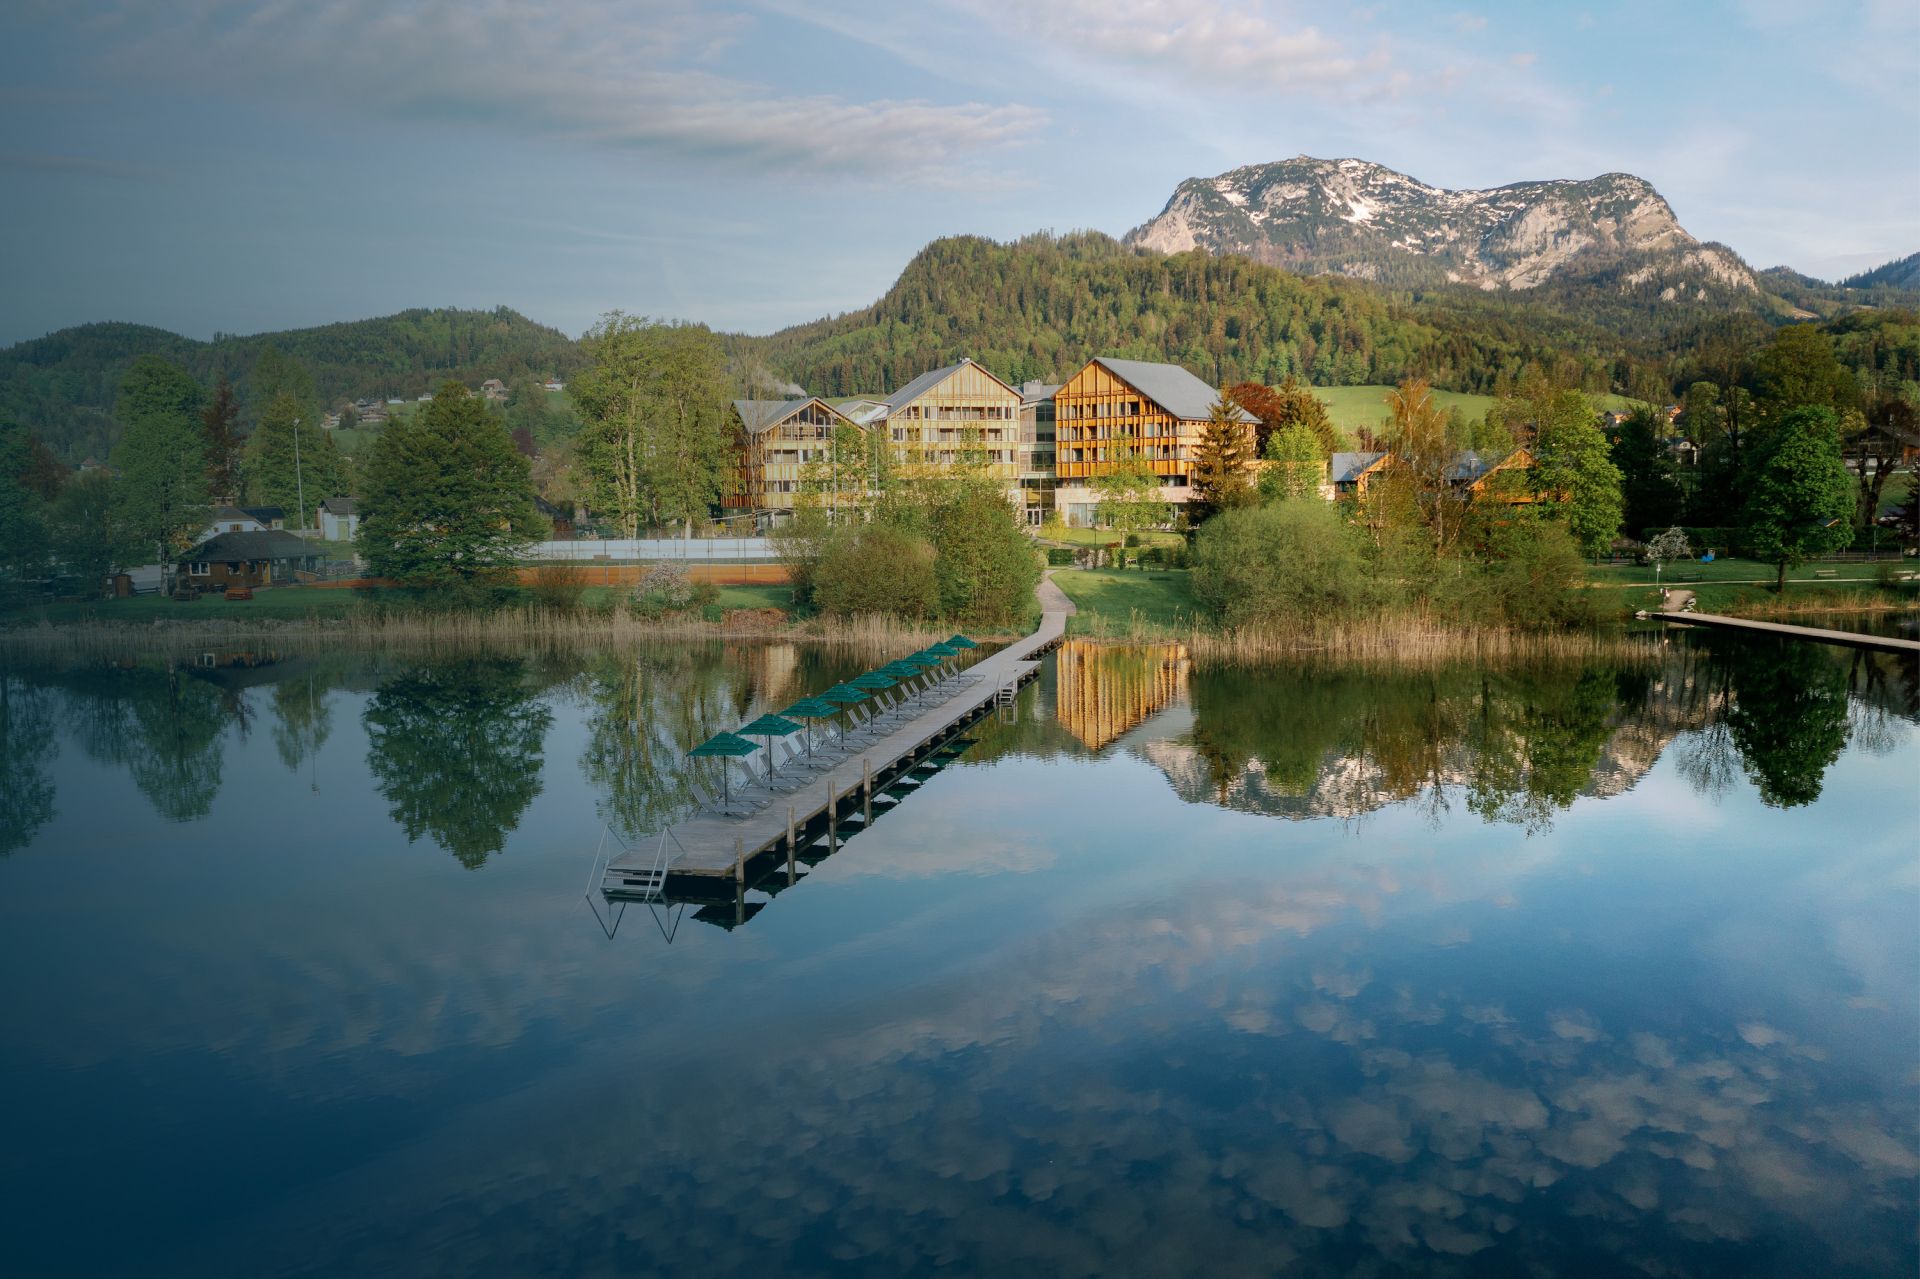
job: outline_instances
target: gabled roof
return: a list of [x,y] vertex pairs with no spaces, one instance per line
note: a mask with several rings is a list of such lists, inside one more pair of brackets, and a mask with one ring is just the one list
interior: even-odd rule
[[239,508],[246,514],[265,524],[269,524],[275,519],[284,520],[286,512],[282,506],[260,506]]
[[[1220,392],[1182,366],[1164,363],[1097,357],[1093,360],[1130,385],[1175,418],[1191,421],[1207,420]],[[1257,418],[1243,408],[1238,408],[1240,420],[1247,423],[1257,422]]]
[[856,424],[854,420],[830,403],[815,396],[805,396],[783,401],[748,399],[735,399],[732,403],[748,435],[756,435],[781,424],[811,404],[818,403],[829,412],[850,424]]
[[215,523],[224,521],[249,520],[258,523],[262,521],[250,512],[231,505],[220,505],[215,507],[210,520]]
[[1023,405],[1030,405],[1052,399],[1061,384],[1048,384],[1035,379],[1020,384],[1019,390]]
[[322,509],[338,517],[354,515],[357,509],[355,499],[350,496],[336,496],[325,499],[321,504]]
[[1383,461],[1388,455],[1382,451],[1342,451],[1332,453],[1330,460],[1331,482],[1336,484],[1356,481]]
[[1528,467],[1532,466],[1532,455],[1524,449],[1514,449],[1497,457],[1491,457],[1472,450],[1466,450],[1455,456],[1446,469],[1446,479],[1451,483],[1474,485],[1492,473],[1510,465]]
[[928,392],[967,366],[979,368],[981,372],[1017,397],[1019,392],[985,368],[966,357],[957,363],[922,374],[883,399],[890,413],[899,410]]
[[224,533],[209,539],[191,552],[186,558],[193,561],[229,563],[256,560],[318,558],[323,550],[305,539],[283,531],[268,530]]

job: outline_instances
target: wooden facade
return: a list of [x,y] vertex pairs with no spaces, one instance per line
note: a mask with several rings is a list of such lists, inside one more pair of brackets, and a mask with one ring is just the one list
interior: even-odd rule
[[886,412],[875,421],[887,432],[895,465],[908,468],[980,464],[1005,483],[1011,497],[1018,497],[1022,396],[1018,391],[969,358],[958,364],[920,376],[887,399]]
[[834,431],[851,427],[865,435],[866,428],[817,396],[785,401],[734,400],[735,428],[735,464],[723,505],[735,509],[776,512],[791,511],[814,467],[831,461],[830,452]]
[[[1091,523],[1098,498],[1092,482],[1137,461],[1159,478],[1166,501],[1180,505],[1190,500],[1193,461],[1219,393],[1178,365],[1095,357],[1054,392],[1056,502],[1069,524]],[[1241,410],[1241,419],[1250,425],[1255,419]]]

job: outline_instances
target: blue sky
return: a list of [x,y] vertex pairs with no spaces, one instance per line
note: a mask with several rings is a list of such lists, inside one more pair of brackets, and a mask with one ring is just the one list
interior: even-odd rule
[[1118,235],[1156,213],[1178,180],[1292,155],[1363,156],[1450,188],[1627,170],[1653,180],[1694,235],[1727,242],[1752,262],[1836,276],[1920,249],[1920,9],[1915,0],[1333,5],[1230,0],[762,0],[714,5],[664,0],[167,0],[15,0],[0,17],[0,343],[99,318],[148,322],[200,337],[374,316],[414,305],[511,306],[575,334],[610,308],[757,332],[868,304],[932,237],[1094,228]]

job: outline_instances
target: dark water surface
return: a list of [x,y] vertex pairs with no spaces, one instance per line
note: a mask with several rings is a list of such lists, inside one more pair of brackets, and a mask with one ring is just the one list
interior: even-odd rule
[[1886,657],[1704,637],[1647,665],[1406,673],[1334,668],[1201,672],[1177,648],[1065,649],[962,758],[788,889],[782,877],[723,907],[627,908],[611,938],[581,893],[604,826],[642,832],[682,800],[683,747],[856,670],[793,648],[702,648],[521,660],[297,659],[169,670],[157,663],[7,670],[0,708],[0,1073],[8,1275],[1008,1274],[1914,1275],[1920,1198],[1920,738],[1913,673]]

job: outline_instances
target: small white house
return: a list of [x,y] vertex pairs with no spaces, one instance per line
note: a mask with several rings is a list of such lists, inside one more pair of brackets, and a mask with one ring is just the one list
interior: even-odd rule
[[270,526],[250,512],[229,505],[221,505],[214,509],[212,521],[195,541],[204,541],[221,534],[229,533],[266,531]]
[[319,509],[320,526],[323,537],[330,541],[352,540],[356,538],[360,520],[354,499],[350,497],[331,497],[321,503]]

